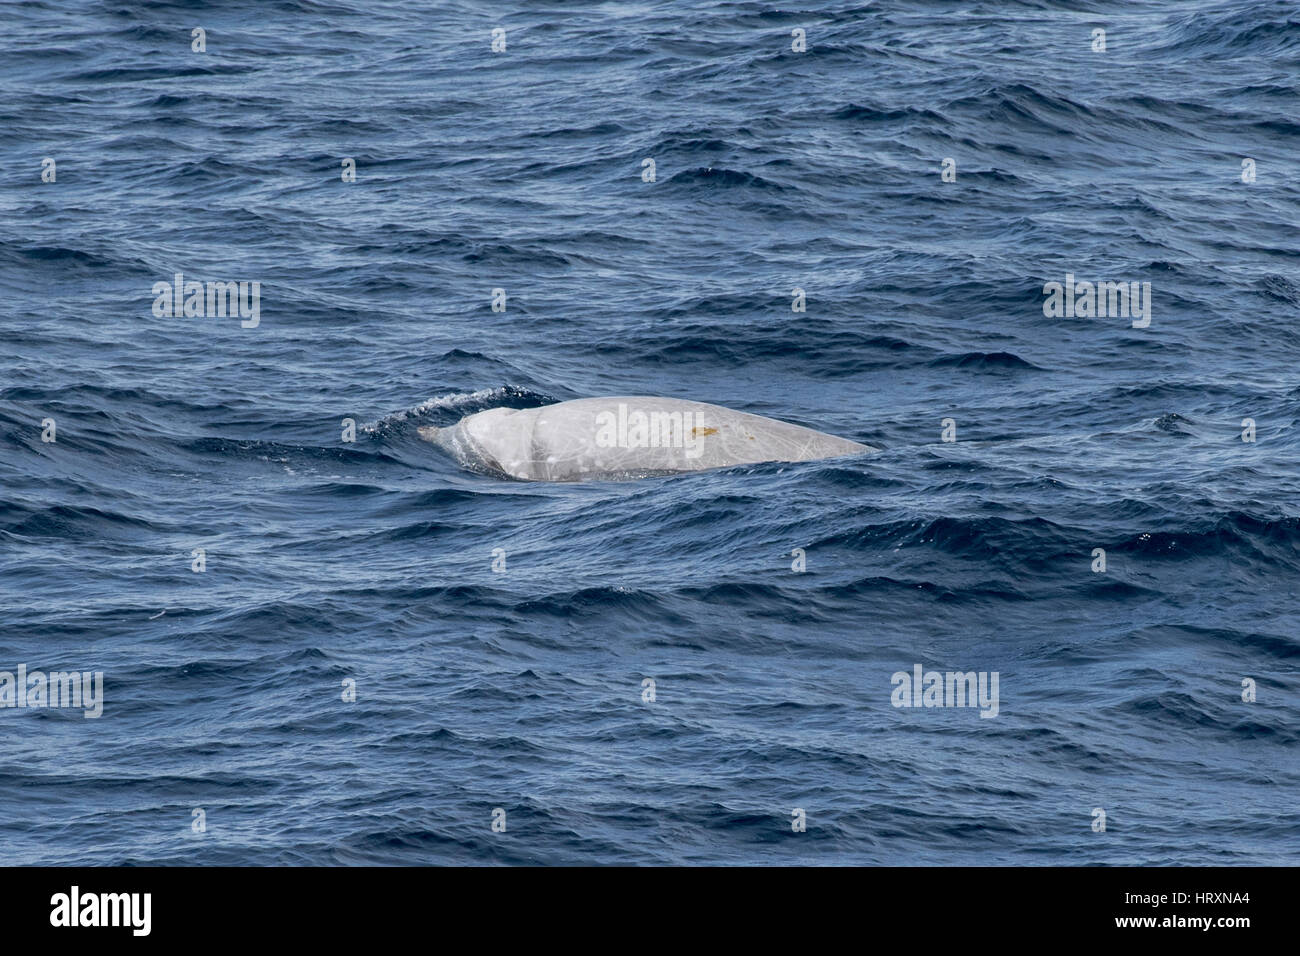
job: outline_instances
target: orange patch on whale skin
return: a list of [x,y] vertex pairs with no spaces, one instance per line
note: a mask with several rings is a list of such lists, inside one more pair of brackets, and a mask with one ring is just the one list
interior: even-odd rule
[[710,427],[692,427],[692,435],[698,437],[717,434],[719,429]]

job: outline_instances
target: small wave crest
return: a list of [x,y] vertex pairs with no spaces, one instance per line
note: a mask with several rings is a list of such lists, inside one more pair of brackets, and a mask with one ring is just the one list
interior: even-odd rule
[[419,421],[431,418],[444,418],[446,424],[470,414],[497,407],[525,408],[553,404],[557,398],[520,386],[505,385],[499,387],[432,397],[407,409],[395,412],[360,426],[360,431],[366,434],[381,437],[408,421]]

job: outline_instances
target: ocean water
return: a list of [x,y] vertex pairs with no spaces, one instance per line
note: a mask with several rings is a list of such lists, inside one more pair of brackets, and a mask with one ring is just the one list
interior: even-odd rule
[[[1290,0],[1151,2],[608,3],[42,2],[0,6],[0,669],[103,672],[102,717],[69,708],[0,708],[0,840],[8,864],[1294,864],[1300,845],[1300,326],[1300,9]],[[415,434],[486,408],[628,393],[688,397],[794,422],[881,447],[879,455],[615,482],[523,484],[465,471]],[[999,675],[997,716],[987,707],[894,707],[895,674],[916,668]],[[155,313],[155,283],[186,280],[259,282],[258,321]],[[1149,282],[1149,317],[1045,315],[1045,284]]]

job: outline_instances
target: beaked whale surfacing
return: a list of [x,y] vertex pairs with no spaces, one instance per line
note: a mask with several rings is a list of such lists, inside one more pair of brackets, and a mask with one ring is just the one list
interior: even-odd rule
[[452,427],[419,427],[419,436],[451,453],[461,464],[475,470],[528,481],[567,481],[628,479],[766,462],[798,462],[873,452],[879,449],[804,427],[711,404],[661,397],[632,396],[581,399],[528,409],[494,408],[464,417]]

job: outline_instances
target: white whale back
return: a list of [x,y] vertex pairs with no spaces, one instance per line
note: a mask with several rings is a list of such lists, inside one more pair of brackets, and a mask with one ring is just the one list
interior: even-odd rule
[[467,416],[451,428],[420,428],[421,436],[447,450],[465,467],[523,480],[562,481],[633,478],[772,461],[795,462],[858,454],[877,450],[869,446],[793,424],[704,403],[662,397],[624,396],[575,400],[529,409],[495,408]]

